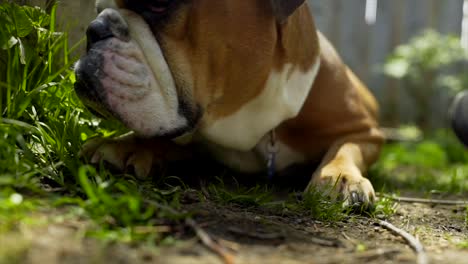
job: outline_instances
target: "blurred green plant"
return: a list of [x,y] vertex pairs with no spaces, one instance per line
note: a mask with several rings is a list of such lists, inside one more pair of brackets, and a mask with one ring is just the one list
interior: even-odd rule
[[407,190],[412,190],[428,192],[434,191],[446,193],[459,194],[468,192],[468,152],[451,131],[447,130],[439,130],[427,135],[424,140],[416,141],[393,143],[385,145],[382,151],[381,156],[377,163],[373,166],[370,173],[371,179],[377,189],[385,189],[386,191]]
[[431,101],[437,93],[446,89],[451,97],[461,90],[468,88],[468,77],[462,71],[462,64],[468,60],[468,53],[461,47],[460,40],[457,36],[444,35],[432,30],[427,30],[412,39],[406,44],[398,46],[395,50],[388,58],[384,65],[383,70],[384,74],[388,76],[402,81],[405,89],[413,102],[416,106],[417,116],[417,124],[424,129],[429,128],[429,114],[431,111]]

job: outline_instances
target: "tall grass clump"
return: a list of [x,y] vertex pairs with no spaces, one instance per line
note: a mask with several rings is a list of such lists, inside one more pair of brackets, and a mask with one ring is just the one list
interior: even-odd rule
[[[5,26],[0,27],[0,131],[2,147],[0,153],[0,173],[3,183],[9,178],[16,183],[26,182],[22,180],[36,181],[38,177],[47,177],[60,185],[66,185],[67,181],[66,176],[76,176],[79,168],[82,164],[77,156],[83,142],[88,138],[96,134],[112,134],[113,132],[102,127],[118,127],[113,125],[103,126],[101,124],[109,121],[101,121],[93,117],[79,101],[73,89],[75,78],[72,65],[77,58],[71,58],[70,54],[76,47],[69,48],[67,33],[55,31],[56,6],[52,6],[50,15],[38,7],[21,6],[11,3],[2,3],[0,7],[0,23]],[[69,177],[70,182],[79,181]]]
[[51,15],[36,7],[21,6],[11,3],[5,3],[0,6],[0,41],[0,109],[1,113],[0,128],[1,145],[0,156],[0,172],[1,182],[5,182],[14,187],[27,187],[34,188],[37,181],[42,177],[48,177],[58,184],[65,185],[64,171],[75,169],[71,161],[81,144],[82,133],[89,134],[92,130],[86,131],[82,129],[86,126],[79,125],[91,120],[79,103],[73,93],[73,81],[72,60],[70,60],[67,34],[55,31],[55,17],[56,7],[52,8]]
[[[83,107],[74,92],[73,85],[75,78],[73,71],[73,63],[76,59],[69,56],[75,47],[69,48],[67,33],[55,31],[56,6],[52,7],[49,14],[37,7],[22,6],[12,3],[1,3],[0,9],[0,88],[0,215],[11,215],[12,206],[19,206],[24,199],[15,199],[19,197],[26,197],[31,193],[60,205],[66,204],[83,208],[87,215],[97,223],[98,231],[108,236],[108,231],[124,230],[132,238],[141,238],[132,231],[134,226],[153,225],[164,216],[175,220],[182,217],[176,214],[172,202],[177,196],[151,195],[144,199],[142,193],[143,186],[125,175],[116,178],[104,168],[91,168],[78,157],[79,150],[86,139],[97,134],[112,135],[119,126],[109,121],[102,121],[95,118]],[[20,203],[11,203],[12,199]],[[53,193],[49,190],[60,190]]]

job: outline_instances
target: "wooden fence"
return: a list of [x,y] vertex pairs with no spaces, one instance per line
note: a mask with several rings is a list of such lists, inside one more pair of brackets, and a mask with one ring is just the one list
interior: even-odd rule
[[[369,86],[381,103],[383,119],[387,125],[402,122],[414,122],[415,114],[414,105],[407,98],[404,87],[396,81],[386,78],[381,72],[380,67],[388,56],[397,45],[407,42],[410,38],[427,28],[431,28],[445,34],[453,34],[460,35],[463,15],[463,0],[378,0],[377,18],[375,24],[371,25],[366,24],[365,17],[366,0],[308,0],[318,26],[336,47],[344,60]],[[432,107],[433,111],[427,114],[432,116],[432,126],[445,125],[448,106],[451,99],[445,94],[439,94],[434,100]]]

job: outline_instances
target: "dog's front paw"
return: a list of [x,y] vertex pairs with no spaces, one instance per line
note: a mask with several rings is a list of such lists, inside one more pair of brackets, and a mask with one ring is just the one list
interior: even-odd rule
[[314,188],[318,188],[325,193],[329,193],[331,198],[338,199],[343,199],[344,203],[343,205],[347,207],[366,208],[371,207],[375,200],[375,192],[373,187],[369,180],[363,177],[359,169],[354,166],[345,167],[329,165],[323,168],[318,170],[313,176],[305,192],[312,190]]
[[153,166],[153,155],[146,149],[142,148],[135,138],[129,136],[127,137],[109,139],[101,138],[95,138],[91,139],[83,145],[80,155],[88,160],[92,164],[96,165],[102,163],[109,165],[120,172],[133,172],[137,178],[144,179],[149,175]]
[[105,163],[110,165],[114,168],[121,172],[132,173],[138,178],[143,179],[148,177],[153,170],[162,166],[165,162],[175,160],[182,158],[180,147],[171,142],[162,140],[152,139],[141,139],[131,135],[111,139],[95,138],[90,140],[84,144],[80,155],[86,158],[90,163],[95,164]]

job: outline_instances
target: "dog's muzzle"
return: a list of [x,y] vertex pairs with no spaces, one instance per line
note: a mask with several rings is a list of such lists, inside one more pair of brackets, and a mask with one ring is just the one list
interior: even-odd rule
[[87,53],[76,65],[75,69],[77,81],[74,86],[78,95],[87,106],[104,117],[115,117],[138,134],[147,137],[160,136],[175,137],[192,129],[199,113],[188,104],[188,100],[179,95],[171,72],[158,42],[149,27],[141,17],[131,11],[125,10],[105,9],[90,25],[87,30]]

